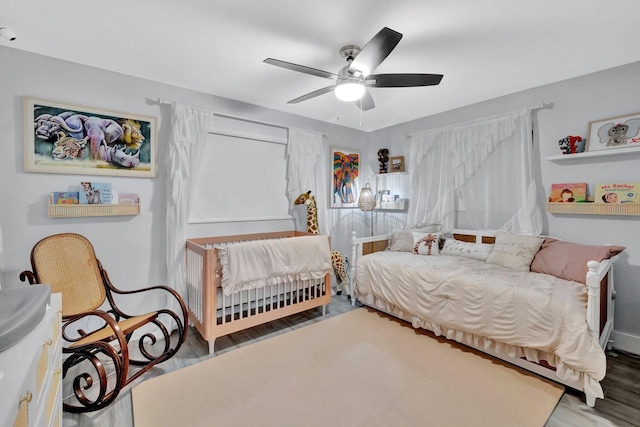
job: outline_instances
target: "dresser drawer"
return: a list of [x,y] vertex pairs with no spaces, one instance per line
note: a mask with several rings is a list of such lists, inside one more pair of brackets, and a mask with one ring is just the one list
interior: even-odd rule
[[0,353],[0,427],[48,427],[56,424],[60,425],[62,404],[61,393],[61,336],[60,332],[61,294],[52,294],[49,306],[40,323],[26,336],[9,348]]

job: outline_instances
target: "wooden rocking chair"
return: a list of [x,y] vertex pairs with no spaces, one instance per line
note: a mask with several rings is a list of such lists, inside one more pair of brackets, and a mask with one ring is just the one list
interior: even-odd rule
[[[78,234],[66,233],[47,237],[39,241],[32,249],[30,258],[33,271],[25,271],[20,274],[20,281],[28,280],[30,284],[49,284],[53,292],[62,292],[62,335],[64,339],[63,354],[69,354],[63,361],[63,379],[68,375],[74,379],[68,386],[72,387],[72,403],[63,402],[63,410],[70,412],[87,412],[101,409],[112,403],[123,388],[155,365],[172,357],[186,340],[188,320],[185,304],[176,291],[164,286],[157,286],[131,291],[123,291],[115,288],[96,256],[92,244],[84,237]],[[132,315],[124,313],[116,304],[116,299],[122,302],[126,295],[163,292],[168,303],[172,298],[181,311],[180,315],[166,308],[148,313]],[[135,331],[142,327],[138,334],[137,347],[129,348],[130,341]],[[130,364],[139,367],[133,374],[129,372]],[[172,334],[173,326],[177,327],[177,334]],[[106,299],[108,308],[102,308]],[[63,381],[63,391],[68,391]]]

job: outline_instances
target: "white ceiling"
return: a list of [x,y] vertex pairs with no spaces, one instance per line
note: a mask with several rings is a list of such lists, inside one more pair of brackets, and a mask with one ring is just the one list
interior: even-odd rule
[[[15,42],[0,40],[2,45],[212,94],[328,122],[356,128],[374,130],[541,85],[629,63],[640,61],[640,2],[636,0],[332,0],[315,1],[293,0],[112,0],[101,2],[82,0],[4,0],[0,12],[0,26],[11,27],[17,35]],[[363,45],[385,26],[404,34],[403,39],[375,73],[426,73],[445,74],[440,86],[413,88],[371,88],[376,108],[362,114],[354,104],[338,103],[332,93],[290,106],[287,101],[333,83],[329,80],[263,64],[264,58],[271,57],[335,73],[346,64],[337,51],[346,44]]]

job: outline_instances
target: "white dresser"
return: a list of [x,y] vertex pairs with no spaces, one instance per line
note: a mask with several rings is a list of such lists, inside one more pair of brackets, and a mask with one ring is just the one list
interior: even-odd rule
[[51,294],[50,302],[41,321],[30,333],[13,345],[0,353],[0,427],[58,427],[62,425],[62,406],[61,371],[62,367],[61,334],[61,294]]

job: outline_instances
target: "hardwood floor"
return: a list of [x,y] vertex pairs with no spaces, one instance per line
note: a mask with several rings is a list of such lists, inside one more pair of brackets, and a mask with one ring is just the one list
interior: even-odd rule
[[[605,391],[605,400],[597,400],[595,408],[589,408],[584,402],[584,394],[568,388],[544,427],[633,426],[640,426],[640,358],[614,350],[607,355],[608,368],[606,377],[602,384]],[[296,329],[349,311],[354,308],[344,295],[335,295],[328,306],[326,315],[322,317],[320,308],[315,309],[216,339],[216,355],[223,354],[234,349]],[[87,414],[76,414],[64,413],[62,425],[70,427],[133,427],[133,420],[130,387],[127,387],[113,404],[104,410]],[[208,345],[192,327],[185,344],[174,358],[154,368],[137,381],[142,381],[184,367],[200,362],[214,356],[208,355]],[[348,413],[345,407],[345,417]]]

